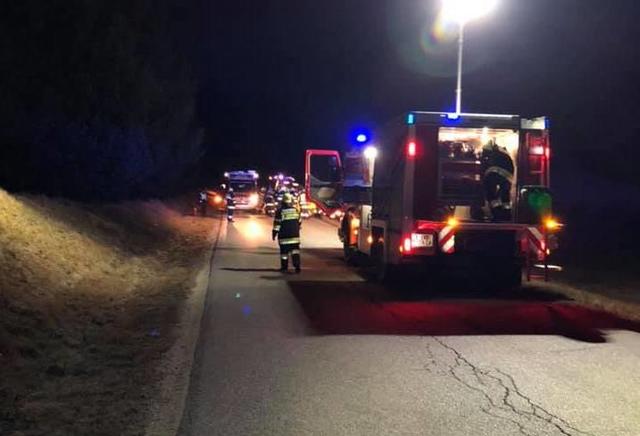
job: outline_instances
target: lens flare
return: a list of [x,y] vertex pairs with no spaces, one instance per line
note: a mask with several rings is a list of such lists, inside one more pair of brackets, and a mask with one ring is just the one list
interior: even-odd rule
[[[450,19],[446,10],[442,9],[432,23],[425,23],[420,33],[419,46],[421,50],[412,53],[406,46],[402,52],[403,61],[413,70],[435,77],[448,78],[455,77],[457,70],[457,44],[460,28],[458,22]],[[464,72],[471,72],[476,70],[486,62],[487,56],[485,47],[476,47],[473,52],[467,52],[464,61]]]
[[422,53],[421,59],[413,62],[415,66],[424,72],[432,76],[439,77],[451,77],[455,75],[456,57],[455,59],[456,50],[455,46],[457,39],[457,26],[447,23],[441,19],[437,19],[433,25],[425,25],[420,34],[420,40],[419,42]]

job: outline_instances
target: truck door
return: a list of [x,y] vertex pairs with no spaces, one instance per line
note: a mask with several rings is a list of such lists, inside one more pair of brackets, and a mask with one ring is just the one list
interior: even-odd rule
[[330,214],[341,207],[341,197],[343,185],[343,174],[341,161],[339,153],[334,150],[314,150],[306,150],[305,167],[305,190],[307,197],[313,200],[325,213]]

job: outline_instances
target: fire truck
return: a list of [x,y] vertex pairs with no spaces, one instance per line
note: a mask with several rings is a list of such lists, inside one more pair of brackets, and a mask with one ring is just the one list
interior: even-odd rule
[[265,214],[273,216],[282,199],[282,195],[285,191],[290,192],[296,184],[294,177],[286,175],[282,173],[276,174],[268,177],[269,182],[265,192],[263,210]]
[[[349,262],[366,255],[380,280],[389,279],[412,269],[438,274],[447,271],[465,271],[487,277],[496,285],[512,288],[521,285],[523,266],[530,275],[533,264],[547,265],[548,258],[557,246],[557,234],[561,226],[552,215],[549,126],[548,118],[526,119],[516,115],[464,113],[460,114],[414,111],[397,118],[375,132],[370,143],[363,148],[352,149],[342,156],[337,150],[307,150],[305,162],[305,189],[308,196],[328,215],[342,215],[338,234],[343,243],[345,259]],[[501,185],[506,199],[501,215],[492,210],[487,189],[497,189],[487,181],[488,170],[484,161],[487,144],[499,150],[512,164],[512,178]]]
[[236,210],[258,211],[259,209],[260,198],[258,184],[259,174],[254,170],[247,170],[245,171],[234,171],[226,172],[224,175],[228,185],[226,189],[232,188],[234,192]]

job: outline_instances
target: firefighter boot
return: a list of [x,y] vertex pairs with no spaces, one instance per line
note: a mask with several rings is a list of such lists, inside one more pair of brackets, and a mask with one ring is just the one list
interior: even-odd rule
[[292,254],[292,259],[296,274],[301,272],[300,258],[300,254],[299,253],[296,253]]
[[288,256],[283,255],[282,257],[281,255],[281,266],[280,271],[282,272],[286,272],[288,269]]

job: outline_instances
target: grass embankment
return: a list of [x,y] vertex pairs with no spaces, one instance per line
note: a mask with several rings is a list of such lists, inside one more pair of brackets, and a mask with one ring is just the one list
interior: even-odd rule
[[159,202],[131,203],[107,206],[87,206],[71,202],[30,196],[13,196],[0,189],[0,433],[20,435],[122,435],[143,433],[145,414],[159,376],[156,366],[172,342],[172,332],[181,304],[193,285],[194,276],[211,242],[213,219],[192,218]]
[[552,263],[558,263],[564,267],[564,271],[552,275],[554,291],[563,293],[579,302],[608,311],[629,319],[640,321],[640,257],[636,249],[640,244],[640,238],[634,231],[636,214],[629,210],[624,213],[612,216],[611,211],[601,210],[596,212],[578,211],[567,218],[568,225],[560,234],[560,248],[552,258]]
[[589,262],[590,258],[581,264],[569,263],[563,263],[565,269],[561,273],[551,273],[551,282],[547,283],[539,282],[532,282],[528,286],[543,290],[547,290],[564,295],[579,303],[609,312],[633,321],[640,321],[640,261],[636,258],[615,258],[609,259],[604,259],[600,262]]

